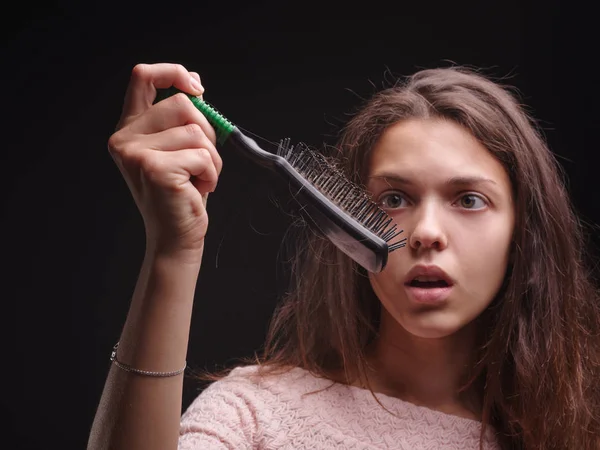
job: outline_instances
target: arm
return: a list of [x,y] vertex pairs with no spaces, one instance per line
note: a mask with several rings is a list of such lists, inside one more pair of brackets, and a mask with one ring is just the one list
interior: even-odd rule
[[[154,104],[157,88],[175,87],[197,95],[202,93],[199,77],[176,64],[154,64],[134,67],[117,131],[109,138],[108,149],[125,179],[144,220],[146,235],[146,252],[119,343],[118,360],[137,369],[160,372],[170,372],[183,368],[186,355],[195,287],[201,262],[208,223],[206,204],[208,193],[215,189],[222,162],[215,147],[215,134],[206,119],[184,95],[169,98]],[[169,377],[151,377],[128,372],[113,364],[107,378],[88,441],[88,449],[166,450],[176,448],[181,410],[183,374]]]
[[[172,371],[183,367],[186,356],[194,293],[200,264],[174,255],[157,255],[148,253],[144,260],[120,341],[118,353],[119,360],[136,368],[155,371]],[[177,447],[183,383],[183,374],[170,377],[147,377],[124,371],[112,364],[102,395],[92,428],[87,449],[168,449]]]

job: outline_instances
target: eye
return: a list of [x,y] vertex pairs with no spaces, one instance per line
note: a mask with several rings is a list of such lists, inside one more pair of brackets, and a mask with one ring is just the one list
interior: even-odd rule
[[402,207],[402,201],[406,201],[402,194],[395,192],[391,192],[381,196],[378,202],[382,208],[387,209],[397,209]]
[[[462,208],[474,210],[481,209],[487,206],[487,202],[483,198],[478,195],[474,194],[466,194],[461,197],[459,201]],[[479,201],[480,206],[476,206],[478,201]]]

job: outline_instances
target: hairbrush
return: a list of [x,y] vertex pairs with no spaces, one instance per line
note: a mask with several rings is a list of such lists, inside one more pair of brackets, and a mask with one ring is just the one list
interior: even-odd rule
[[[386,266],[389,253],[406,245],[406,238],[400,239],[399,235],[403,232],[388,214],[375,203],[364,189],[347,179],[344,174],[322,155],[302,143],[292,145],[289,138],[281,140],[276,153],[265,150],[213,107],[199,97],[184,93],[203,114],[215,130],[218,145],[230,144],[253,162],[269,169],[283,178],[288,185],[294,198],[301,206],[300,210],[309,217],[318,230],[345,254],[369,272],[378,273]],[[159,90],[155,103],[182,91],[173,87]]]

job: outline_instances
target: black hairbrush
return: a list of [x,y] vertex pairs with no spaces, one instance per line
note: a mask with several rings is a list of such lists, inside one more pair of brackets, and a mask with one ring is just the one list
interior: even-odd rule
[[[291,145],[289,139],[282,140],[276,154],[264,150],[251,138],[247,136],[221,114],[200,98],[186,94],[197,108],[201,111],[216,131],[218,144],[230,143],[255,163],[268,168],[283,177],[288,184],[294,197],[299,203],[303,212],[332,243],[366,270],[375,273],[380,272],[386,266],[389,253],[406,245],[406,238],[397,238],[402,232],[385,211],[380,208],[361,187],[351,182],[320,154],[313,151],[303,144]],[[156,102],[180,92],[174,88],[159,91]]]

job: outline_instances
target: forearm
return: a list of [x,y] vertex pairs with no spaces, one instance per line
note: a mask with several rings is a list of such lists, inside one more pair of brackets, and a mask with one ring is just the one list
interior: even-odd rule
[[[200,263],[187,261],[175,256],[156,256],[149,252],[144,259],[127,318],[121,337],[118,352],[118,360],[139,369],[154,371],[172,371],[183,367],[186,357],[194,295]],[[176,448],[181,410],[183,375],[168,377],[148,377],[130,373],[112,365],[104,389],[92,428],[87,449],[162,449]]]

